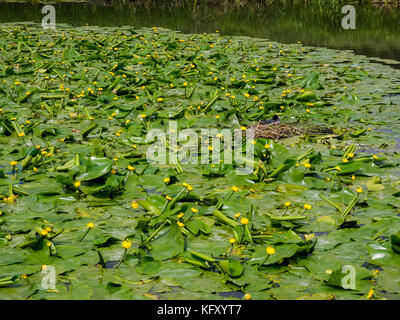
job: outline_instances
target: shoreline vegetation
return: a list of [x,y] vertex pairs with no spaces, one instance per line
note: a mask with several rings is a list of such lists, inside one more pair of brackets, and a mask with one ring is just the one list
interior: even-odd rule
[[[221,7],[241,7],[249,5],[255,6],[257,8],[261,8],[266,5],[270,5],[276,3],[281,3],[285,5],[295,4],[316,5],[341,5],[345,4],[360,5],[370,5],[378,7],[384,6],[385,7],[396,7],[400,6],[400,0],[353,0],[349,1],[341,0],[170,0],[164,2],[171,6],[184,6],[191,5],[195,9],[199,6],[203,5]],[[4,0],[1,2],[10,3],[87,3],[99,5],[160,5],[160,0]]]

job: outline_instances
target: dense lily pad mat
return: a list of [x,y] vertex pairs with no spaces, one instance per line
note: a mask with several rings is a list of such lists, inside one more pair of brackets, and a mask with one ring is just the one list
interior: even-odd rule
[[[348,52],[306,47],[301,44],[285,45],[265,40],[222,36],[218,34],[188,35],[161,29],[105,28],[59,26],[55,32],[28,24],[3,26],[0,30],[0,165],[0,299],[218,299],[251,297],[255,299],[400,299],[400,243],[399,122],[400,84],[398,71]],[[286,123],[331,127],[336,134],[292,137],[277,141],[261,139],[254,141],[256,166],[252,175],[236,175],[236,163],[229,165],[150,165],[146,159],[146,133],[153,128],[168,130],[168,120],[178,121],[178,129],[193,128],[244,129],[276,113]],[[351,266],[355,272],[355,287],[344,289],[342,268]],[[43,283],[47,268],[54,268],[57,276],[56,289],[45,290]]]

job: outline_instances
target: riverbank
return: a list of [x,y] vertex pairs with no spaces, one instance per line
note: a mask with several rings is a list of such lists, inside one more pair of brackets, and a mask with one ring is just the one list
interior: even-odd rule
[[[250,5],[258,9],[274,3],[278,3],[286,5],[290,4],[323,5],[325,6],[350,4],[357,5],[370,5],[379,7],[383,6],[388,7],[397,7],[400,5],[400,1],[396,0],[353,0],[349,1],[341,0],[173,0],[169,1],[165,1],[168,5],[179,6],[191,6],[194,10],[199,6],[208,5],[206,6],[223,7],[241,7]],[[160,5],[160,0],[5,0],[2,2],[15,3],[86,3],[102,5]]]

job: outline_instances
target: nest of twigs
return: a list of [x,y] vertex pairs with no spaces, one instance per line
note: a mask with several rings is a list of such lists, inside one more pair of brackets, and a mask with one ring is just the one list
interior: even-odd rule
[[332,129],[326,127],[306,126],[296,126],[291,124],[279,123],[274,122],[269,124],[263,124],[259,123],[250,127],[249,129],[253,129],[255,138],[261,138],[278,140],[295,136],[306,135],[317,135],[332,134],[334,133]]

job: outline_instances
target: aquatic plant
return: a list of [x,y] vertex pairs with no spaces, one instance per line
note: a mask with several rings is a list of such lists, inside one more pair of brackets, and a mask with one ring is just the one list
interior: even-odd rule
[[[304,46],[300,43],[286,45],[266,40],[210,34],[187,34],[159,28],[111,28],[59,26],[56,31],[45,31],[33,24],[10,24],[0,27],[0,200],[0,297],[43,299],[212,299],[223,293],[234,291],[244,299],[347,299],[398,298],[400,293],[395,279],[399,278],[399,210],[398,97],[400,93],[399,72],[386,65],[368,62],[364,57],[345,52]],[[278,114],[283,125],[329,127],[335,133],[310,135],[302,130],[282,139],[254,138],[254,170],[249,174],[237,174],[238,163],[196,164],[173,161],[162,164],[150,164],[145,154],[154,141],[145,138],[151,130],[169,130],[168,123],[173,120],[178,126],[173,131],[210,129],[247,132],[251,126]],[[41,285],[42,270],[55,269],[57,276],[56,289],[45,290]],[[356,271],[355,288],[347,289],[341,285],[343,267],[351,265]],[[223,139],[221,134],[202,140],[202,146],[212,152],[212,139]]]

